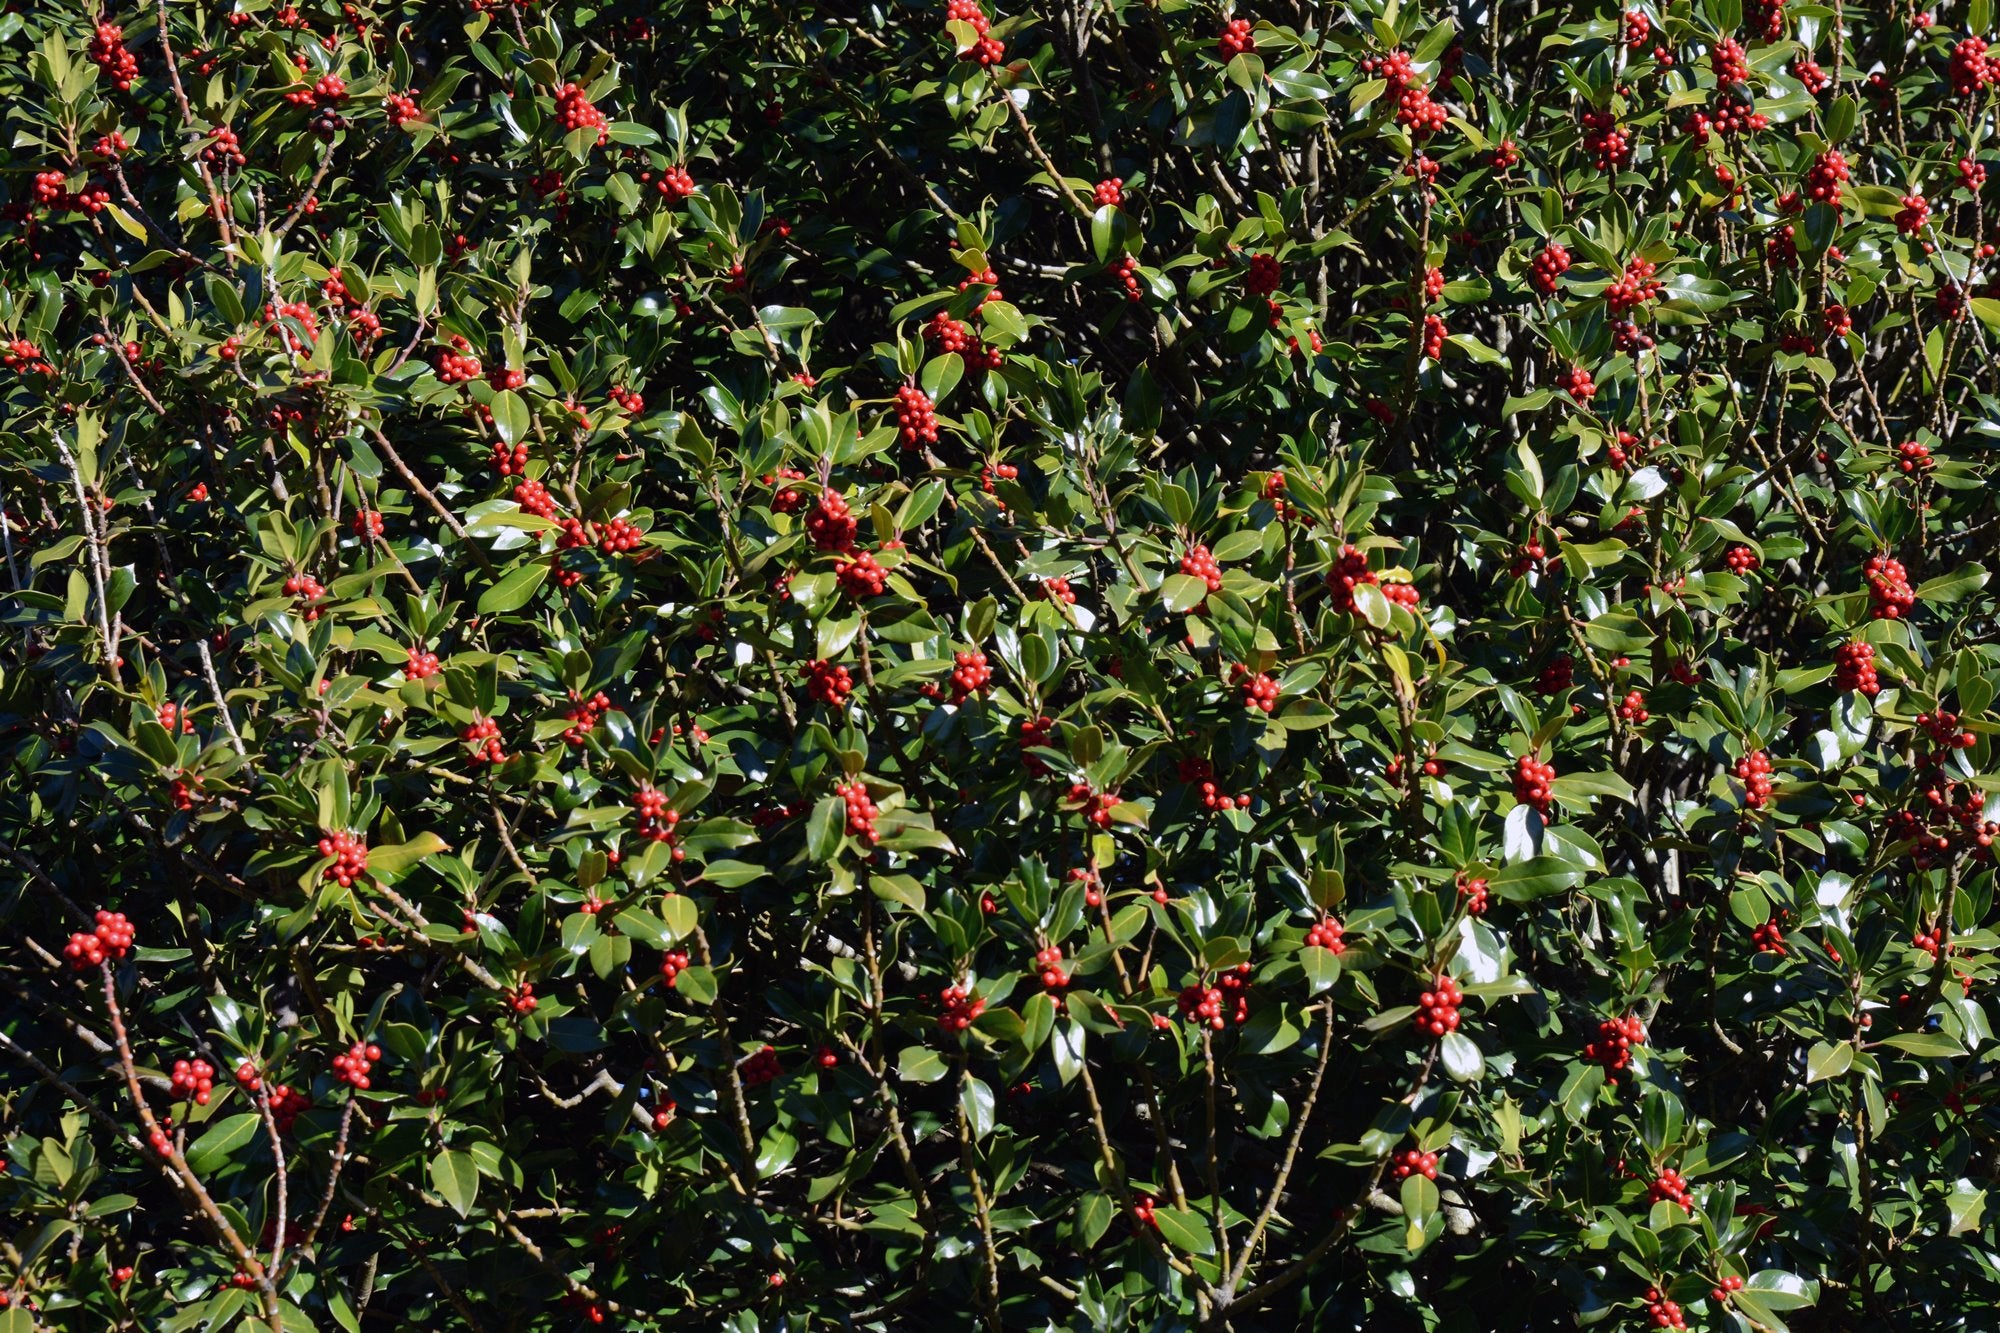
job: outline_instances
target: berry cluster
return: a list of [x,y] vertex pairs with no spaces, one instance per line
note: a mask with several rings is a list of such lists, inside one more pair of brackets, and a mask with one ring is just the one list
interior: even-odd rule
[[809,697],[830,707],[840,707],[846,703],[853,689],[853,681],[847,668],[821,659],[814,659],[801,669],[807,678],[807,692]]
[[1086,821],[1099,828],[1108,827],[1112,821],[1110,810],[1119,802],[1115,793],[1095,791],[1087,782],[1072,783],[1065,798],[1072,805],[1078,807],[1078,812]]
[[1397,1154],[1392,1160],[1394,1164],[1393,1173],[1397,1180],[1406,1179],[1414,1175],[1433,1180],[1437,1179],[1438,1154],[1411,1149]]
[[1232,676],[1241,694],[1246,710],[1268,714],[1272,713],[1280,697],[1278,681],[1266,674],[1252,674],[1247,666],[1239,663],[1232,666]]
[[950,677],[953,689],[953,703],[961,703],[975,693],[985,689],[990,683],[992,674],[986,656],[982,651],[958,651],[954,658],[954,666]]
[[581,747],[611,707],[609,698],[601,691],[584,700],[576,691],[570,691],[571,706],[563,713],[563,718],[571,724],[561,735],[565,743],[572,747]]
[[1728,1303],[1732,1293],[1743,1289],[1745,1279],[1736,1275],[1728,1275],[1720,1280],[1719,1285],[1711,1289],[1710,1298],[1720,1306]]
[[1110,177],[1096,183],[1093,188],[1093,203],[1100,207],[1122,205],[1123,199],[1122,193],[1123,179],[1118,177]]
[[461,739],[473,747],[471,762],[478,764],[497,764],[505,762],[508,758],[501,741],[501,734],[497,721],[487,717],[476,717],[474,721],[461,730]]
[[1803,55],[1794,58],[1788,67],[1790,72],[1804,87],[1807,93],[1815,97],[1832,87],[1833,80],[1818,63]]
[[1238,55],[1256,51],[1257,44],[1252,31],[1253,25],[1249,19],[1233,18],[1226,22],[1218,35],[1216,49],[1221,59],[1228,60]]
[[1924,762],[1934,764],[1941,762],[1944,755],[1954,750],[1971,749],[1978,740],[1973,732],[1961,729],[1959,714],[1939,710],[1917,714],[1916,723],[1930,743],[1930,752],[1920,755]]
[[538,1007],[538,1001],[532,983],[523,981],[519,987],[504,992],[504,997],[511,1011],[518,1015],[523,1015],[534,1012]]
[[1664,290],[1664,283],[1656,277],[1656,265],[1641,257],[1634,257],[1627,264],[1623,273],[1607,286],[1603,294],[1608,310],[1614,314],[1621,314],[1658,297]]
[[1352,614],[1356,613],[1354,594],[1359,585],[1381,585],[1380,575],[1369,569],[1366,554],[1357,547],[1346,544],[1326,576],[1333,606],[1336,611]]
[[1253,296],[1268,297],[1277,291],[1281,281],[1282,271],[1280,263],[1274,256],[1259,253],[1251,255],[1245,278],[1245,290]]
[[1441,974],[1435,979],[1433,988],[1420,994],[1414,1022],[1419,1030],[1438,1037],[1457,1030],[1461,1020],[1460,1009],[1464,998],[1458,983],[1450,976]]
[[1898,619],[1906,617],[1916,606],[1916,594],[1909,584],[1907,572],[1902,564],[1894,558],[1878,554],[1868,558],[1863,567],[1863,576],[1869,588],[1871,617],[1878,619]]
[[1021,753],[1022,766],[1032,775],[1041,776],[1047,772],[1047,766],[1041,759],[1028,752],[1034,749],[1049,747],[1052,742],[1055,723],[1054,719],[1044,715],[1021,720],[1017,745]]
[[881,594],[885,590],[886,571],[878,562],[873,552],[862,552],[855,556],[837,561],[835,571],[841,589],[849,598],[858,601]]
[[1852,641],[1837,648],[1834,655],[1835,667],[1834,688],[1842,692],[1856,692],[1872,697],[1881,690],[1874,665],[1875,651],[1872,644],[1861,641]]
[[642,543],[644,531],[624,518],[616,516],[598,528],[597,548],[602,553],[608,555],[628,553],[638,548]]
[[1598,1023],[1596,1039],[1584,1045],[1582,1058],[1587,1062],[1601,1065],[1610,1077],[1607,1081],[1616,1083],[1615,1075],[1630,1066],[1632,1047],[1646,1043],[1645,1026],[1635,1014],[1622,1017],[1602,1020]]
[[1900,233],[1907,236],[1916,235],[1929,223],[1930,208],[1924,196],[1919,191],[1901,197],[1899,210],[1894,216],[1894,221]]
[[1633,151],[1633,144],[1630,135],[1618,126],[1614,114],[1608,110],[1592,110],[1584,112],[1581,118],[1583,130],[1582,146],[1592,157],[1596,169],[1601,172],[1613,171],[1630,163]]
[[915,449],[922,445],[935,444],[939,438],[933,400],[919,388],[906,384],[898,389],[896,395],[897,404],[896,413],[900,440],[904,449]]
[[1764,750],[1755,750],[1736,761],[1732,771],[1745,788],[1744,804],[1748,807],[1756,810],[1768,804],[1773,790],[1772,765]]
[[776,1079],[783,1071],[776,1050],[767,1044],[745,1058],[737,1067],[739,1076],[746,1087],[760,1086]]
[[1684,1329],[1686,1325],[1680,1306],[1663,1295],[1657,1287],[1649,1287],[1646,1294],[1648,1320],[1653,1327],[1663,1329]]
[[1974,99],[1989,86],[2000,85],[2000,63],[1989,56],[1989,43],[1974,34],[1960,40],[1952,47],[1947,66],[1947,78],[1955,94],[1961,98]]
[[858,522],[853,516],[843,496],[838,491],[828,490],[821,493],[806,518],[806,532],[817,550],[833,552],[844,552],[852,549],[858,530]]
[[557,117],[566,134],[581,129],[596,129],[597,143],[601,146],[609,142],[608,120],[600,110],[593,105],[582,88],[574,83],[564,83],[555,94],[555,108]]
[[1181,1019],[1195,1026],[1205,1026],[1220,1031],[1230,1022],[1240,1025],[1248,1021],[1247,992],[1249,988],[1250,966],[1246,963],[1218,974],[1212,987],[1197,981],[1188,985],[1178,994],[1177,1005]]
[[138,73],[138,64],[136,59],[123,43],[123,27],[107,22],[98,22],[88,49],[88,58],[97,65],[103,76],[121,92],[129,91]]
[[645,404],[641,394],[622,385],[614,385],[609,388],[607,397],[629,416],[637,417],[643,413]]
[[216,126],[209,131],[208,140],[200,154],[203,163],[216,168],[242,167],[246,162],[238,137],[229,126]]
[[1431,360],[1441,359],[1448,328],[1440,315],[1428,314],[1423,317],[1420,332],[1422,355]]
[[437,654],[425,650],[417,646],[412,646],[406,650],[405,676],[410,680],[417,681],[432,678],[441,672],[441,661]]
[[[307,1095],[284,1084],[270,1085],[265,1097],[280,1133],[288,1133],[299,1115],[311,1108],[313,1103]],[[254,1064],[245,1060],[235,1072],[235,1081],[246,1094],[256,1095],[265,1091],[265,1085]]]
[[379,1062],[383,1057],[382,1049],[376,1044],[356,1042],[344,1054],[335,1056],[331,1062],[337,1081],[345,1083],[357,1090],[367,1090],[371,1085],[370,1072],[374,1063]]
[[53,374],[53,369],[33,342],[17,337],[0,349],[0,361],[9,370],[19,374],[37,373],[42,374]]
[[438,379],[446,385],[460,384],[482,377],[482,366],[479,357],[473,353],[470,342],[461,335],[454,334],[449,336],[449,347],[438,349],[433,362]]
[[171,1068],[170,1089],[173,1098],[192,1100],[196,1105],[206,1106],[211,1099],[215,1070],[207,1061],[197,1058],[176,1060]]
[[1041,983],[1045,989],[1053,991],[1060,990],[1069,985],[1070,978],[1060,965],[1064,956],[1060,946],[1050,945],[1038,951],[1033,959]]
[[310,574],[299,574],[288,577],[281,586],[285,594],[298,600],[298,610],[306,621],[318,621],[322,609],[316,602],[325,595],[325,588]]
[[1185,575],[1203,579],[1210,593],[1220,591],[1223,585],[1221,571],[1207,546],[1198,544],[1192,547],[1181,559],[1179,563],[1181,572]]
[[1336,955],[1345,952],[1344,927],[1337,918],[1327,917],[1321,919],[1308,929],[1303,942],[1304,946],[1323,948]]
[[1214,780],[1215,774],[1212,761],[1202,756],[1185,756],[1178,761],[1177,774],[1181,781],[1198,785],[1200,795],[1205,808],[1213,810],[1249,809],[1250,796],[1233,796],[1222,792]]
[[666,794],[646,784],[633,795],[632,806],[636,816],[635,831],[637,836],[670,846],[670,859],[677,862],[685,859],[685,850],[677,845],[677,827],[682,817],[681,812],[668,806]]
[[385,96],[384,105],[386,117],[391,128],[400,129],[405,123],[422,120],[424,115],[417,99],[417,89],[404,93],[390,93]]
[[880,840],[880,835],[875,826],[875,822],[880,812],[878,807],[870,798],[866,788],[859,780],[836,785],[834,791],[844,802],[847,833],[861,838],[872,846]]
[[1572,365],[1559,379],[1559,385],[1576,402],[1581,405],[1587,405],[1597,392],[1592,374],[1582,365]]
[[1674,1168],[1661,1168],[1648,1187],[1648,1203],[1671,1202],[1685,1208],[1691,1206],[1692,1196],[1684,1176]]
[[1817,154],[1808,170],[1804,182],[1804,194],[1815,202],[1838,203],[1842,185],[1848,181],[1851,167],[1844,154],[1839,149],[1828,149]]
[[1617,711],[1620,718],[1628,723],[1639,724],[1646,722],[1649,718],[1649,713],[1645,705],[1645,700],[1641,691],[1634,689],[1627,692],[1619,704]]
[[1557,774],[1553,764],[1536,759],[1532,754],[1521,756],[1517,761],[1513,783],[1515,800],[1519,803],[1533,807],[1537,812],[1546,815],[1553,804],[1552,783]]
[[676,985],[678,975],[690,966],[689,955],[683,950],[673,950],[665,953],[662,959],[660,972],[666,986],[673,989]]
[[1906,475],[1929,469],[1936,465],[1926,444],[1916,441],[1906,441],[1897,446],[1898,469]]
[[795,488],[783,484],[790,481],[805,480],[804,471],[788,467],[782,467],[774,474],[767,474],[763,479],[763,484],[773,489],[772,510],[777,513],[786,514],[794,513],[805,506],[805,496]]
[[1144,291],[1139,275],[1139,264],[1137,258],[1131,255],[1125,255],[1112,264],[1109,270],[1112,275],[1123,287],[1128,303],[1137,303],[1143,300]]
[[1784,935],[1781,927],[1775,918],[1753,928],[1752,941],[1757,953],[1784,956],[1788,952],[1784,943]]
[[941,1030],[949,1034],[963,1033],[983,1012],[986,1006],[985,1000],[974,995],[968,985],[960,983],[943,988],[939,996],[941,1011],[937,1021]]
[[321,873],[324,879],[337,882],[343,887],[349,887],[366,873],[368,849],[364,840],[354,833],[344,830],[327,833],[316,844],[320,856],[332,860]]
[[[510,446],[496,440],[491,449],[491,464],[500,477],[519,476],[524,474],[530,455],[529,446],[523,442]],[[540,513],[545,517],[552,517],[555,510],[553,501],[539,482],[524,482],[516,485],[514,499],[530,512]],[[532,486],[532,492],[546,502],[546,513],[542,508],[530,506],[523,498],[522,486]]]
[[1458,893],[1466,914],[1470,916],[1483,916],[1488,910],[1490,903],[1489,881],[1481,877],[1463,878],[1457,885]]

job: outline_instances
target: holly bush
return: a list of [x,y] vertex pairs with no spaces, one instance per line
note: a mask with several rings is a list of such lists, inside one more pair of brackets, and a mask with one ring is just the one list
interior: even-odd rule
[[1992,1026],[1999,651],[1986,569],[1999,542],[1993,3],[1492,5],[979,4],[161,3],[149,11],[24,4],[0,17],[7,140],[0,259],[3,727],[0,1330],[977,1327],[1957,1329],[2000,1318]]

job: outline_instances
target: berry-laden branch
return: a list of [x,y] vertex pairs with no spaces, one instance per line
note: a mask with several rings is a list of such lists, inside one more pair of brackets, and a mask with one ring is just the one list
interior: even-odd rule
[[[0,199],[0,533],[10,638],[0,697],[0,864],[10,876],[0,1209],[63,1231],[10,1272],[9,1302],[55,1333],[238,1321],[432,1328],[720,1325],[1067,1324],[1449,1326],[1474,1290],[1479,1325],[1987,1327],[2000,1295],[1978,1260],[2000,1237],[1976,1156],[1986,1118],[2000,709],[1993,339],[1999,49],[1987,2],[1938,8],[1672,3],[1580,9],[1498,0],[1474,31],[1434,6],[900,4],[828,17],[796,4],[610,6],[565,0],[105,12],[23,5],[6,20],[10,169]],[[77,1072],[121,1065],[130,1114]]]
[[278,1290],[261,1261],[223,1213],[203,1183],[190,1168],[179,1147],[160,1125],[142,1090],[117,993],[116,972],[107,958],[96,963],[101,978],[104,998],[119,1064],[133,1107],[146,1134],[151,1154],[159,1160],[162,1171],[175,1181],[194,1202],[214,1237],[232,1256],[257,1289],[266,1323],[274,1333],[281,1333],[284,1328]]

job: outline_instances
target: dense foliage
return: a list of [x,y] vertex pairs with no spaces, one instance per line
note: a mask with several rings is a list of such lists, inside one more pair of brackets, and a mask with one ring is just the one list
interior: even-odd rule
[[1671,0],[1623,11],[1563,5],[981,3],[161,3],[152,11],[18,4],[0,19],[6,135],[0,286],[5,640],[0,642],[1,1329],[889,1327],[1961,1329],[2000,1318],[1992,1083],[1999,644],[1984,564],[1999,545],[1994,6]]

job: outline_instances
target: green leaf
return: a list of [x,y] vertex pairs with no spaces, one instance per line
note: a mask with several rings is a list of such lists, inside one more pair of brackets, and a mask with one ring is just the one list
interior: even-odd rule
[[903,1081],[917,1083],[930,1083],[941,1079],[949,1072],[941,1056],[934,1050],[921,1046],[909,1046],[899,1052],[897,1073]]
[[1352,590],[1355,608],[1367,624],[1376,629],[1383,629],[1389,625],[1392,613],[1389,601],[1378,586],[1373,584],[1359,584]]
[[1308,995],[1322,994],[1338,982],[1342,969],[1339,956],[1324,948],[1312,946],[1300,950],[1299,956],[1308,984]]
[[1202,604],[1209,594],[1208,584],[1203,578],[1185,574],[1174,574],[1165,579],[1160,588],[1160,598],[1164,609],[1171,613],[1180,613]]
[[1767,1310],[1781,1310],[1807,1307],[1815,1304],[1818,1298],[1818,1283],[1804,1279],[1788,1271],[1773,1269],[1765,1269],[1752,1274],[1745,1282],[1742,1292],[1754,1293],[1759,1303]]
[[829,795],[820,799],[807,822],[807,854],[815,863],[824,863],[832,859],[846,828],[846,804],[839,795]]
[[991,1087],[976,1077],[968,1075],[961,1082],[959,1102],[973,1140],[983,1139],[992,1132],[995,1114],[995,1097]]
[[245,1112],[216,1121],[186,1150],[185,1157],[190,1168],[198,1175],[207,1175],[222,1167],[236,1151],[248,1144],[261,1131],[261,1116],[255,1112]]
[[1448,1077],[1457,1082],[1472,1082],[1481,1078],[1485,1069],[1483,1055],[1477,1045],[1468,1037],[1456,1031],[1445,1033],[1440,1042],[1440,1063]]
[[1404,1211],[1406,1248],[1412,1252],[1421,1249],[1426,1241],[1428,1228],[1438,1213],[1441,1200],[1437,1184],[1422,1173],[1413,1173],[1402,1182],[1400,1196]]
[[1076,1226],[1077,1236],[1084,1249],[1094,1248],[1109,1228],[1117,1210],[1117,1205],[1110,1195],[1102,1191],[1093,1191],[1083,1195],[1078,1204]]
[[437,834],[427,832],[400,844],[370,847],[367,858],[367,867],[369,874],[381,879],[394,881],[428,856],[448,850],[448,846]]
[[547,578],[550,566],[543,561],[535,560],[515,568],[481,594],[477,606],[479,614],[483,616],[508,613],[519,609],[531,600]]
[[1814,1044],[1808,1052],[1806,1075],[1808,1084],[1844,1074],[1852,1065],[1854,1052],[1852,1044],[1847,1042],[1835,1043],[1821,1041]]
[[1503,901],[1518,902],[1531,901],[1571,889],[1583,881],[1585,874],[1583,869],[1561,858],[1546,855],[1532,857],[1503,867],[1488,876],[1488,890]]
[[1979,564],[1968,564],[1953,572],[1927,581],[1915,590],[1919,601],[1934,603],[1948,603],[1957,601],[1983,588],[1988,580],[1988,573]]
[[1156,1206],[1153,1212],[1153,1218],[1162,1238],[1175,1249],[1198,1256],[1208,1256],[1215,1253],[1215,1240],[1206,1220],[1189,1210]]
[[428,1173],[434,1191],[462,1217],[468,1216],[478,1193],[479,1176],[475,1160],[469,1152],[447,1149],[437,1153],[430,1161]]
[[662,899],[659,910],[661,918],[672,942],[677,942],[693,935],[699,924],[699,913],[695,901],[683,895],[671,894]]
[[1987,1191],[1973,1185],[1972,1181],[1962,1178],[1956,1181],[1946,1200],[1949,1219],[1947,1234],[1954,1236],[1978,1231],[1981,1226]]
[[1902,1033],[1884,1038],[1877,1044],[1894,1048],[1922,1058],[1956,1058],[1966,1055],[1967,1051],[1957,1038],[1945,1033]]
[[526,438],[531,429],[531,419],[528,407],[517,392],[510,390],[502,390],[494,395],[489,405],[495,432],[505,444],[511,446]]

